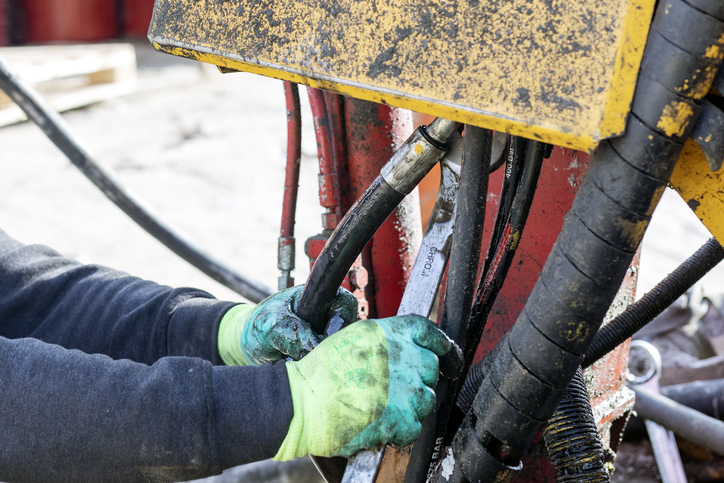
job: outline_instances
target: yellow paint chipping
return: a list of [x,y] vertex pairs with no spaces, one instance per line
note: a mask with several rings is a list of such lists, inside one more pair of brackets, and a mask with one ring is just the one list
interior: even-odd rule
[[717,45],[712,45],[706,49],[705,53],[705,57],[708,58],[717,59],[721,59],[722,53],[721,48]]
[[645,220],[636,223],[620,218],[615,221],[615,222],[619,227],[623,236],[628,240],[629,240],[632,246],[636,246],[642,239],[649,222]]
[[562,0],[515,0],[482,2],[466,0],[464,7],[448,1],[419,3],[408,0],[337,0],[331,3],[308,0],[157,0],[150,35],[156,49],[238,70],[242,70],[322,88],[368,100],[376,101],[591,152],[601,139],[623,133],[655,0],[600,0],[596,2],[570,2]]
[[712,234],[720,243],[724,243],[724,169],[715,173],[711,172],[703,152],[696,142],[690,139],[685,144],[671,179],[671,184]]
[[664,107],[656,127],[660,129],[670,137],[679,137],[683,136],[688,125],[694,113],[692,107],[686,103],[675,101]]

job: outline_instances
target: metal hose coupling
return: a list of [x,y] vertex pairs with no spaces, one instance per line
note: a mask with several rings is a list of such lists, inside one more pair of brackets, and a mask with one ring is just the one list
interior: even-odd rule
[[381,176],[393,189],[405,195],[409,194],[428,172],[442,157],[447,150],[446,143],[451,134],[459,127],[460,123],[444,119],[437,118],[428,127],[420,126],[410,137],[382,169]]

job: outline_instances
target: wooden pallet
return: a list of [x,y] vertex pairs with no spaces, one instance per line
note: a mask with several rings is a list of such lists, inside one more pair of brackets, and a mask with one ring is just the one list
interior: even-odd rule
[[[25,46],[0,48],[0,53],[8,62],[15,73],[38,90],[56,110],[65,111],[85,106],[130,93],[134,90],[136,77],[136,60],[134,47],[129,44],[90,44],[82,45]],[[26,120],[24,113],[0,90],[0,127]]]

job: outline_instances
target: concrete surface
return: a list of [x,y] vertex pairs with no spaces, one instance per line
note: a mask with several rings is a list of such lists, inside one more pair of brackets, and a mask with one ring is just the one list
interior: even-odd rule
[[[119,178],[162,214],[216,256],[273,288],[277,287],[276,248],[281,212],[286,140],[284,99],[281,82],[248,74],[222,75],[212,68],[201,68],[196,63],[155,53],[143,43],[137,43],[140,71],[139,90],[131,96],[65,114],[67,121],[93,152],[117,170]],[[238,300],[242,298],[187,265],[135,225],[85,179],[33,125],[26,123],[0,129],[0,227],[25,243],[44,243],[83,261],[104,264],[168,285],[200,287],[223,299]],[[639,279],[639,297],[705,242],[709,235],[677,195],[667,191],[644,241]],[[301,284],[308,274],[308,264],[302,252],[303,240],[321,231],[317,189],[316,146],[304,90],[304,138],[296,232],[298,243],[296,279]],[[703,281],[705,293],[724,293],[724,266],[718,268]]]

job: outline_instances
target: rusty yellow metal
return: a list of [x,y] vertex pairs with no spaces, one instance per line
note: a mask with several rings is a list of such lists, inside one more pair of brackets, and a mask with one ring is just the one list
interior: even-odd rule
[[655,0],[434,0],[206,0],[157,0],[149,37],[156,49],[230,68],[305,84],[368,100],[393,105],[590,152],[603,139],[623,133]]
[[703,152],[697,143],[688,138],[671,179],[671,184],[712,234],[720,243],[724,244],[724,168],[712,174]]

